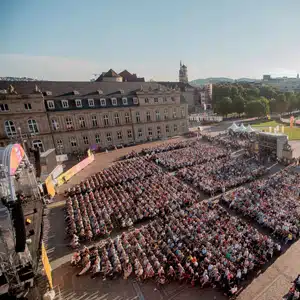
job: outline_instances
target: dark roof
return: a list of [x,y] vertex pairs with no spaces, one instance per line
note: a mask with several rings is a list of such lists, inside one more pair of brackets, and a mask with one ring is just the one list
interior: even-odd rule
[[108,72],[103,75],[103,77],[119,77],[119,76],[114,70],[110,69]]
[[134,75],[129,72],[130,71],[125,70],[120,73],[119,74],[120,76],[125,77],[130,77]]
[[[62,98],[66,95],[71,95],[66,98],[87,98],[92,95],[97,95],[101,96],[97,90],[101,90],[103,96],[108,95],[114,95],[112,94],[120,95],[120,90],[125,91],[121,96],[132,95],[142,87],[144,91],[147,91],[150,86],[152,90],[158,89],[160,85],[154,82],[76,82],[54,81],[14,81],[0,81],[0,90],[7,90],[10,85],[12,85],[18,94],[28,95],[33,94],[36,86],[38,87],[41,92],[46,93],[44,92],[49,91],[53,94],[47,97],[48,99],[58,97]],[[78,91],[79,95],[74,95],[73,90]]]
[[88,98],[84,99],[81,99],[82,107],[77,107],[76,104],[75,99],[71,99],[71,101],[68,97],[68,103],[69,107],[67,108],[63,108],[62,105],[61,100],[58,99],[54,100],[55,104],[55,109],[50,109],[46,106],[47,111],[68,111],[72,110],[93,109],[103,109],[107,108],[126,107],[138,106],[140,104],[134,104],[133,101],[133,97],[135,96],[126,97],[127,99],[127,104],[125,105],[123,104],[122,97],[119,95],[114,95],[116,96],[112,97],[117,99],[117,105],[112,105],[112,99],[110,98],[106,98],[106,105],[101,107],[100,98],[105,98],[98,95],[98,97],[97,98],[91,97],[89,98],[93,98],[94,102],[94,106],[90,107],[89,105]]
[[177,87],[182,91],[186,90],[184,89],[187,88],[195,88],[188,83],[178,82],[172,82],[166,81],[168,82],[164,82],[158,81],[160,82],[156,82],[158,83],[165,86],[169,88],[172,88],[173,89]]

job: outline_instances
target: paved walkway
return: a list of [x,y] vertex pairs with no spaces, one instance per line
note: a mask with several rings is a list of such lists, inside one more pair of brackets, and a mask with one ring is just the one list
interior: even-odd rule
[[300,272],[300,241],[297,241],[281,256],[263,273],[253,280],[251,284],[239,294],[238,300],[281,300],[282,298],[288,291],[291,286],[291,282],[295,279]]

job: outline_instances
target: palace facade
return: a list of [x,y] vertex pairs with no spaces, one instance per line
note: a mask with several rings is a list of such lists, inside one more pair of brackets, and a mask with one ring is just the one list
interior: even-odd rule
[[2,146],[21,139],[25,147],[29,148],[33,147],[40,148],[42,152],[55,147],[58,154],[71,153],[97,147],[104,149],[111,146],[124,145],[131,143],[170,137],[182,134],[188,131],[188,104],[178,88],[170,88],[157,83],[147,82],[121,82],[117,80],[96,82],[63,82],[41,81],[24,82],[0,81],[0,142]]

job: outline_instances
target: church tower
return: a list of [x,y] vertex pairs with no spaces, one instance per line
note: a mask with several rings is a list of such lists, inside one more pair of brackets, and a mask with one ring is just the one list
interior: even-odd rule
[[187,67],[180,61],[179,79],[179,82],[186,83],[188,83],[188,78]]

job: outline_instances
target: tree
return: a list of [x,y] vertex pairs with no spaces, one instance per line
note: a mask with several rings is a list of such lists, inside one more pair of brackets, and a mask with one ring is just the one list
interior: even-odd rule
[[271,99],[275,97],[276,97],[277,93],[275,89],[271,87],[266,85],[263,85],[260,89],[260,96],[264,97],[270,100]]
[[287,111],[289,104],[287,100],[286,101],[286,97],[285,94],[278,94],[276,98],[276,112],[281,113],[283,113]]
[[232,111],[238,113],[239,115],[245,112],[245,102],[244,98],[240,95],[237,95],[237,96],[233,98],[232,105]]
[[224,116],[228,115],[232,110],[232,101],[230,97],[223,97],[221,101],[217,104],[217,112]]
[[260,99],[258,100],[254,100],[250,101],[247,103],[246,104],[245,110],[248,116],[251,117],[255,117],[266,116],[269,112],[269,106],[268,99],[266,102],[264,99]]

